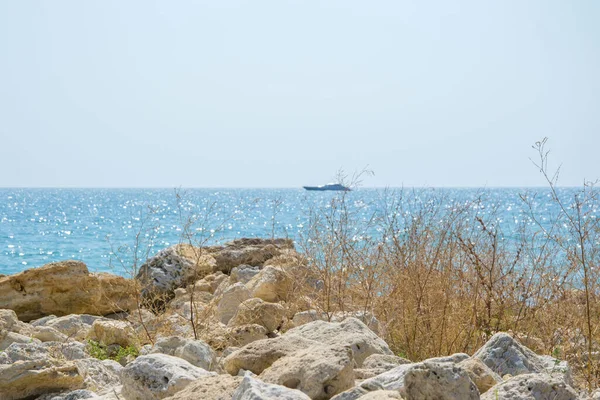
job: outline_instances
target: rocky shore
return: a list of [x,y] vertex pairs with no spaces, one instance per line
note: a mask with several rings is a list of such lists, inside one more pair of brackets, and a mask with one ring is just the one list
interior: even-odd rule
[[164,399],[175,400],[327,399],[344,400],[404,399],[408,400],[513,399],[557,400],[600,399],[600,393],[588,393],[575,389],[568,363],[543,355],[538,355],[507,333],[497,332],[474,354],[453,354],[416,362],[394,355],[384,340],[377,318],[368,311],[350,307],[344,312],[326,313],[316,307],[307,287],[314,291],[322,290],[319,282],[306,267],[306,262],[290,240],[240,239],[222,246],[198,248],[191,245],[178,245],[163,250],[143,264],[132,279],[106,274],[90,273],[85,264],[77,261],[63,261],[0,278],[0,399],[75,400],[79,399],[132,400]]

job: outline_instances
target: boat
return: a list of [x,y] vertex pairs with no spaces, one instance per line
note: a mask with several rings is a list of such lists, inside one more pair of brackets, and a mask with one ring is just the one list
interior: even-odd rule
[[351,189],[341,184],[337,183],[329,183],[329,184],[317,186],[304,186],[302,187],[306,190],[313,191],[351,191]]

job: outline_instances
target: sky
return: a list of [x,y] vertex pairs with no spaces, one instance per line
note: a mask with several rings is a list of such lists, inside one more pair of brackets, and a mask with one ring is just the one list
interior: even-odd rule
[[531,145],[547,136],[551,169],[562,165],[559,185],[576,186],[600,176],[600,0],[412,1],[308,1],[162,1],[0,0],[0,187],[295,187],[328,183],[340,169],[349,174],[368,168],[375,173],[362,181],[366,187],[451,187],[544,186],[544,181],[530,159],[537,156]]

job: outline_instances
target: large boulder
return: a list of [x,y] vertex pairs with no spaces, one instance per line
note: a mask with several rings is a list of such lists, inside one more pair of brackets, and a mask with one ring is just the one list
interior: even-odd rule
[[408,364],[412,361],[393,355],[383,354],[372,354],[365,359],[361,368],[354,371],[356,379],[368,379],[388,371],[400,365]]
[[80,388],[83,384],[83,379],[72,361],[66,361],[58,356],[61,350],[57,348],[53,353],[49,347],[42,344],[18,344],[14,343],[0,354],[0,392],[2,400],[14,400],[34,397],[47,393]]
[[239,305],[250,298],[250,292],[243,283],[237,283],[224,290],[224,291],[220,297],[215,300],[219,302],[218,303],[216,311],[218,320],[226,325],[232,317],[236,314]]
[[68,315],[56,318],[46,318],[37,323],[33,324],[36,328],[45,327],[49,327],[55,330],[71,339],[78,340],[84,340],[87,336],[93,324],[98,320],[108,320],[101,317],[84,314],[74,314],[72,315]]
[[259,298],[251,298],[240,303],[234,316],[228,323],[229,326],[240,326],[250,324],[257,324],[266,328],[268,332],[272,332],[278,329],[282,323],[285,314],[285,310],[283,306],[279,304],[266,302]]
[[270,239],[248,238],[242,238],[227,243],[223,246],[217,246],[206,248],[216,260],[216,270],[228,273],[235,267],[242,265],[258,266],[262,266],[269,260],[280,255],[286,250],[294,250],[293,240],[287,239]]
[[292,276],[285,270],[281,267],[271,266],[266,266],[248,282],[246,284],[251,293],[251,297],[256,297],[268,302],[277,302],[287,300],[290,294],[293,283]]
[[69,260],[45,265],[39,268],[29,269],[14,275],[0,277],[0,309],[10,309],[15,311],[21,321],[27,321],[53,314],[59,316],[71,314],[88,314],[105,315],[119,311],[133,309],[135,305],[134,288],[133,282],[122,277],[104,273],[90,273],[85,264],[79,261]]
[[352,350],[348,347],[322,345],[318,345],[301,350],[279,359],[261,373],[260,378],[265,381],[301,391],[307,394],[311,399],[318,400],[329,399],[335,395],[354,386],[354,378],[353,369],[354,363]]
[[172,396],[165,399],[166,400],[231,400],[234,393],[242,381],[243,377],[239,376],[226,375],[209,376],[203,377],[196,380],[189,384],[186,388]]
[[404,392],[407,400],[479,400],[480,396],[479,392],[475,384],[471,380],[466,372],[454,364],[450,363],[428,362],[424,362],[412,366],[406,373],[404,378],[405,384]]
[[209,375],[214,375],[216,374],[195,366],[184,360],[179,358],[163,354],[150,354],[139,357],[134,361],[129,364],[122,370],[121,379],[123,385],[122,394],[126,400],[147,400],[162,399],[173,395],[186,387],[190,383],[199,378]]
[[185,286],[200,279],[205,275],[211,273],[216,264],[215,259],[204,250],[200,248],[187,244],[179,244],[159,251],[155,256],[150,258],[141,266],[137,275],[136,279],[142,283],[142,293],[145,297],[158,298],[165,300],[171,298],[175,289]]
[[516,400],[575,400],[579,399],[577,392],[560,377],[543,374],[525,374],[513,377],[507,380],[494,386],[481,396],[481,400],[513,399]]
[[355,318],[350,317],[338,323],[321,321],[316,321],[288,330],[285,335],[293,335],[298,336],[324,344],[339,345],[347,345],[351,346],[357,366],[361,367],[365,359],[372,354],[382,354],[393,355],[387,344],[362,322]]
[[137,340],[134,329],[132,327],[127,321],[103,320],[95,320],[88,333],[87,338],[106,346],[116,344],[124,348],[137,344]]
[[282,386],[263,382],[262,381],[251,376],[251,374],[246,374],[243,379],[242,382],[232,396],[232,400],[310,400],[310,397],[299,391]]
[[466,372],[477,387],[480,394],[486,393],[489,389],[502,381],[501,377],[493,371],[478,358],[469,358],[458,363],[457,365]]
[[100,360],[93,358],[86,358],[88,359],[75,360],[75,365],[79,374],[84,379],[83,383],[85,388],[99,394],[104,394],[112,392],[116,387],[120,385],[120,374],[123,368],[118,362],[111,360]]
[[547,372],[553,374],[558,374],[562,375],[563,379],[570,380],[570,370],[566,362],[561,362],[551,357],[540,357],[531,350],[524,346],[508,334],[503,332],[493,335],[472,357],[477,358],[484,362],[492,371],[501,376],[508,375],[515,376],[523,374]]
[[209,345],[203,341],[184,338],[176,336],[160,338],[146,353],[148,354],[161,353],[181,358],[187,361],[193,365],[204,369],[210,371],[214,370],[216,365],[216,355]]
[[288,336],[287,334],[280,337],[269,339],[258,340],[246,345],[227,356],[224,361],[224,367],[227,372],[232,375],[237,375],[240,370],[244,370],[259,374],[279,359],[292,354],[300,350],[305,349],[318,344],[316,342],[296,336]]

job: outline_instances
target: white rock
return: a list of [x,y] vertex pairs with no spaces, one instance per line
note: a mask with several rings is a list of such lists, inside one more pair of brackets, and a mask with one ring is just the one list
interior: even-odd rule
[[298,351],[288,356],[280,358],[260,374],[260,378],[266,382],[272,383],[299,390],[305,393],[312,399],[327,399],[354,386],[354,378],[353,369],[354,363],[352,350],[348,347],[320,345]]
[[355,318],[350,317],[339,323],[331,323],[323,321],[316,321],[289,330],[285,335],[295,335],[321,343],[334,345],[335,344],[343,346],[348,345],[352,348],[357,366],[360,367],[365,359],[372,354],[384,354],[393,355],[387,344],[362,322]]
[[151,348],[146,351],[146,354],[159,353],[165,354],[181,358],[187,361],[193,365],[209,371],[214,371],[216,363],[216,355],[209,345],[202,341],[173,336],[159,339]]
[[195,366],[184,360],[179,358],[163,354],[151,354],[149,355],[141,356],[124,368],[121,375],[121,380],[123,385],[122,394],[125,399],[130,400],[147,400],[162,399],[172,395],[186,387],[190,382],[207,375],[214,375],[216,374]]
[[[497,333],[474,354],[472,358],[477,358],[484,362],[487,366],[500,376],[509,375],[514,376],[531,373],[538,373],[551,370],[555,360],[550,357],[543,358],[539,356],[506,333]],[[567,364],[558,362],[555,366],[559,368],[555,371],[562,373],[563,370],[570,374]]]
[[471,380],[466,372],[456,365],[451,363],[424,362],[413,365],[406,373],[404,379],[404,389],[406,400],[479,400],[480,396],[479,392],[475,384]]
[[46,320],[45,323],[36,325],[37,326],[48,326],[56,330],[70,338],[76,340],[84,340],[88,333],[93,323],[97,320],[108,320],[104,318],[96,316],[84,314],[71,314],[63,317],[53,318]]
[[123,367],[118,363],[112,360],[103,360],[103,361],[93,358],[89,358],[75,361],[78,373],[84,380],[84,384],[87,389],[99,394],[104,394],[112,392],[113,389],[121,384],[120,379],[120,373]]
[[231,318],[235,315],[240,304],[251,297],[250,292],[246,286],[241,283],[236,283],[225,290],[218,300],[217,313],[217,317],[220,322],[227,324]]
[[246,374],[237,390],[233,394],[232,400],[310,400],[310,397],[300,391],[288,388],[283,386],[266,383],[254,378],[250,374]]
[[575,390],[560,377],[543,374],[524,374],[516,376],[489,389],[481,398],[483,400],[494,400],[498,399],[507,400],[576,400],[579,398]]
[[258,266],[243,265],[239,265],[239,266],[232,269],[230,275],[232,283],[239,282],[245,284],[250,281],[253,277],[259,273],[260,269]]
[[32,338],[33,336],[43,342],[51,342],[49,341],[63,342],[68,340],[68,336],[49,326],[37,326],[33,328]]
[[40,339],[35,339],[31,337],[20,334],[15,332],[10,332],[4,331],[0,333],[0,350],[4,350],[12,344],[15,343],[41,343]]

